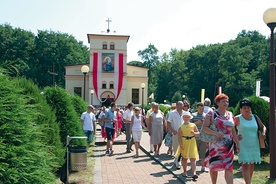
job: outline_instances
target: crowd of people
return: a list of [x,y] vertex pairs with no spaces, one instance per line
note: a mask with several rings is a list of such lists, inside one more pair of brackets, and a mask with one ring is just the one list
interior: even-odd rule
[[[239,162],[242,166],[242,172],[245,182],[249,184],[251,181],[254,169],[254,164],[261,162],[259,142],[257,132],[260,130],[264,139],[266,136],[266,128],[258,116],[252,114],[251,110],[252,104],[249,99],[244,99],[240,101],[240,113],[237,117],[227,110],[229,103],[229,97],[225,94],[221,93],[215,97],[214,101],[217,106],[216,109],[210,107],[211,103],[210,99],[206,98],[203,103],[199,102],[196,106],[196,112],[190,112],[190,105],[186,100],[173,103],[169,112],[165,115],[159,109],[159,105],[152,101],[151,108],[145,113],[143,109],[135,107],[133,103],[129,102],[125,108],[119,107],[113,102],[108,110],[103,106],[96,115],[92,113],[93,106],[88,106],[88,110],[82,114],[81,119],[83,126],[84,133],[88,137],[87,141],[89,147],[95,133],[95,121],[97,116],[98,121],[101,127],[101,134],[106,142],[106,154],[112,155],[114,152],[113,147],[114,139],[124,131],[126,138],[126,153],[131,153],[133,144],[135,148],[135,153],[134,157],[139,157],[139,148],[143,129],[148,130],[150,137],[149,143],[151,152],[155,155],[159,155],[163,140],[168,148],[167,154],[174,156],[174,165],[178,170],[182,165],[183,169],[183,176],[188,178],[187,167],[187,163],[189,159],[192,172],[192,178],[197,180],[196,165],[196,161],[199,157],[202,172],[209,172],[213,184],[217,182],[218,171],[224,171],[225,177],[225,182],[229,184],[233,183],[233,170],[234,150],[237,153]],[[214,141],[208,142],[202,140],[200,136],[201,132],[215,137]],[[215,125],[216,131],[210,128],[211,123]]]

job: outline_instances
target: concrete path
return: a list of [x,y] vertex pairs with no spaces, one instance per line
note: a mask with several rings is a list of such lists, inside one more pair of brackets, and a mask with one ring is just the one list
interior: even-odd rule
[[[100,131],[97,131],[96,145],[97,145],[94,153],[95,157],[94,184],[125,183],[188,183],[207,184],[211,183],[209,173],[204,173],[200,171],[201,167],[198,160],[197,167],[197,173],[200,177],[194,182],[191,177],[185,178],[180,174],[183,173],[183,169],[177,170],[173,165],[173,157],[167,154],[167,147],[163,144],[160,151],[160,155],[156,156],[149,153],[149,136],[147,132],[142,133],[141,147],[138,158],[134,158],[135,152],[130,153],[126,153],[125,136],[124,134],[120,135],[115,141],[115,145],[113,146],[114,154],[111,156],[105,154],[106,147],[104,142],[100,135]],[[221,184],[225,183],[224,176],[224,172],[219,172],[217,184]],[[243,180],[239,179],[235,179],[234,182],[236,184],[244,184]],[[190,167],[188,163],[188,171]],[[190,171],[187,173],[191,175]],[[134,144],[133,147],[134,150]]]

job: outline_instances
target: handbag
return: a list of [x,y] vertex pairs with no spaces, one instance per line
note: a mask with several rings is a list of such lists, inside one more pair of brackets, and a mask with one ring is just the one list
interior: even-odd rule
[[255,114],[253,114],[256,121],[258,128],[258,132],[257,130],[259,142],[260,148],[267,148],[268,147],[267,144],[266,140],[263,138],[262,133],[260,130],[261,130],[257,117]]
[[[200,135],[199,136],[201,141],[206,142],[215,142],[216,138],[216,136],[208,134],[207,133],[203,131],[203,126],[202,126],[200,131]],[[213,131],[217,131],[217,130],[216,126],[214,122],[216,114],[214,113],[216,112],[212,112],[212,122],[211,120],[209,128]]]
[[168,133],[167,133],[165,137],[165,144],[168,148],[169,147],[172,145],[172,134]]

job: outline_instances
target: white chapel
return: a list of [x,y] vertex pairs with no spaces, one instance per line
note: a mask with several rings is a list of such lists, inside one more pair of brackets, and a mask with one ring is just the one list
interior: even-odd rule
[[[65,66],[66,73],[65,76],[65,89],[71,93],[74,93],[80,96],[86,101],[91,104],[98,107],[101,106],[109,106],[111,102],[114,102],[120,106],[125,106],[128,102],[132,102],[136,105],[147,104],[148,68],[133,66],[127,64],[127,43],[129,39],[129,36],[123,35],[99,34],[87,34],[88,42],[90,45],[90,60],[89,64],[84,64],[79,65]],[[90,68],[88,72],[82,73],[81,68],[86,65]]]

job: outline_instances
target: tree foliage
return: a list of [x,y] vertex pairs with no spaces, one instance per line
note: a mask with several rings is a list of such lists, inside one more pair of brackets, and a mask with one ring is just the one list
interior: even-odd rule
[[65,87],[65,78],[64,80],[65,70],[64,66],[69,65],[87,63],[89,62],[89,50],[82,42],[78,42],[73,36],[65,33],[38,30],[38,34],[34,35],[32,32],[23,30],[19,28],[14,28],[7,24],[4,25],[0,25],[0,41],[1,45],[0,50],[0,66],[7,69],[7,72],[12,76],[25,76],[29,79],[31,79],[37,83],[41,87],[49,86],[53,85],[52,75],[48,73],[53,71],[53,65],[56,74],[55,79],[56,84]]
[[261,81],[261,92],[263,96],[268,96],[269,92],[269,75],[269,67],[268,63],[269,59],[269,43],[265,36],[256,31],[248,31],[242,30],[234,40],[221,44],[199,45],[187,51],[181,50],[173,49],[168,53],[163,54],[160,58],[157,54],[158,49],[151,44],[146,49],[138,51],[138,54],[144,62],[150,67],[149,84],[149,93],[154,93],[157,102],[163,102],[164,99],[170,99],[178,92],[182,95],[188,96],[192,104],[201,100],[201,89],[205,89],[205,97],[212,99],[217,95],[217,90],[218,86],[222,86],[222,91],[230,96],[230,106],[235,106],[241,97],[255,95],[255,84],[257,79]]

